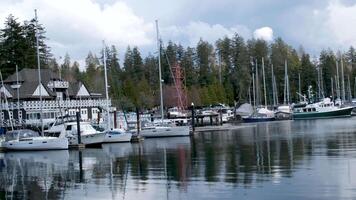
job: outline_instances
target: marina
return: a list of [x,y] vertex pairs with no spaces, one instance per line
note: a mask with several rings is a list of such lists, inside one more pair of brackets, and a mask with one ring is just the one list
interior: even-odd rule
[[[30,152],[11,152],[0,154],[0,194],[2,199],[20,199],[27,198],[46,199],[75,199],[79,198],[92,199],[158,199],[222,199],[250,198],[257,199],[293,199],[298,193],[298,198],[307,199],[318,199],[322,193],[322,199],[348,199],[356,194],[352,189],[356,186],[353,169],[356,163],[353,153],[356,149],[356,141],[355,134],[356,130],[355,117],[348,118],[313,120],[281,121],[258,123],[230,131],[210,131],[200,132],[191,137],[163,138],[148,139],[141,143],[127,143],[105,144],[100,148],[88,148],[80,151],[74,150]],[[275,192],[283,190],[278,193],[278,198]]]

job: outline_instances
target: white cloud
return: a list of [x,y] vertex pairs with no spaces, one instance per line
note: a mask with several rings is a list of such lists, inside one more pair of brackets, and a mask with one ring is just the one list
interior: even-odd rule
[[356,46],[356,3],[348,6],[343,4],[339,1],[334,0],[330,2],[325,12],[327,12],[327,19],[324,24],[326,30],[333,38],[335,43],[341,45],[345,47],[349,47],[351,45]]
[[170,39],[174,41],[184,41],[191,46],[195,46],[201,38],[212,43],[214,43],[216,40],[225,36],[232,37],[236,33],[246,38],[251,37],[251,33],[249,29],[245,26],[241,25],[237,25],[232,27],[226,27],[220,24],[216,24],[212,25],[205,22],[197,21],[193,21],[188,24],[184,26],[169,26],[162,29],[162,35],[163,39],[168,40]]
[[272,28],[268,27],[261,27],[263,28],[256,29],[253,34],[254,38],[257,39],[262,39],[268,41],[272,41],[273,39],[273,32]]
[[48,44],[52,47],[53,52],[57,57],[62,56],[67,52],[75,59],[83,59],[90,50],[99,51],[102,44],[101,42],[104,38],[108,44],[114,44],[125,49],[127,45],[148,45],[154,42],[148,34],[154,30],[152,23],[148,23],[134,13],[125,3],[118,1],[109,5],[101,5],[90,0],[63,0],[59,1],[37,0],[23,0],[15,3],[6,2],[0,2],[0,19],[3,20],[11,13],[21,21],[31,19],[34,15],[34,9],[38,9],[38,15],[40,23],[44,24],[49,38]]

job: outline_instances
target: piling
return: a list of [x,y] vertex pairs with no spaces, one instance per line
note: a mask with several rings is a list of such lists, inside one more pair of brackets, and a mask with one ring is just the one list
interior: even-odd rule
[[80,114],[77,110],[76,115],[77,131],[77,138],[78,144],[73,144],[69,145],[69,148],[72,149],[81,149],[85,148],[85,144],[82,144],[81,140],[80,125]]
[[191,120],[192,130],[194,134],[195,128],[195,112],[194,105],[192,102],[191,111]]

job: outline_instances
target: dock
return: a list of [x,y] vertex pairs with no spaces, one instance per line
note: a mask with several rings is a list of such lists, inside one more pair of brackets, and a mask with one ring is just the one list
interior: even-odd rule
[[72,145],[68,145],[68,149],[78,150],[85,149],[85,144],[70,144]]
[[5,152],[6,148],[5,150],[5,147],[0,147],[0,153],[3,152]]

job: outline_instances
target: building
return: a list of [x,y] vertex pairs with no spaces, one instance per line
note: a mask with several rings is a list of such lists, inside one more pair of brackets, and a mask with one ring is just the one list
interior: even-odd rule
[[[82,120],[87,121],[99,121],[101,112],[105,111],[107,102],[101,94],[90,91],[88,89],[83,83],[78,81],[70,82],[62,79],[55,73],[49,69],[41,69],[41,84],[39,84],[38,77],[38,70],[26,68],[10,76],[4,81],[4,85],[0,85],[0,126],[5,127],[11,126],[11,121],[14,126],[25,125],[39,125],[41,121],[40,118],[41,109],[40,92],[41,90],[42,102],[42,117],[44,125],[47,125],[55,121],[56,117],[68,115],[75,115],[76,111],[80,111]],[[109,101],[109,106],[111,106],[111,101]]]

